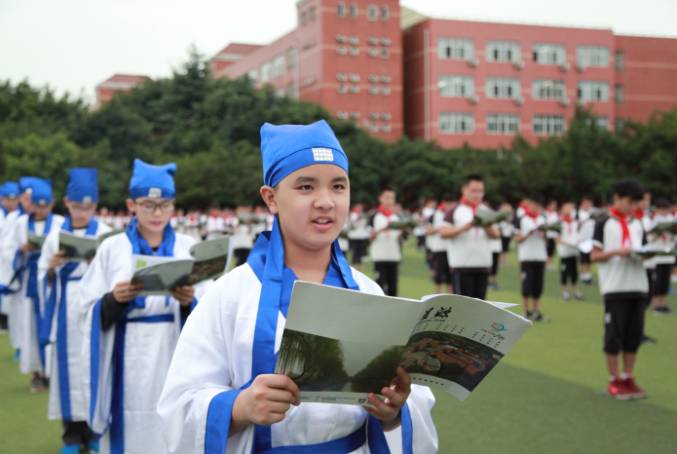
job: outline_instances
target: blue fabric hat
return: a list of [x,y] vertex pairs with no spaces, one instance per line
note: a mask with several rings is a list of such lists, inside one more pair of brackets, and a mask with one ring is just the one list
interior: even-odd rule
[[52,202],[53,198],[52,185],[48,180],[41,178],[34,177],[30,180],[29,184],[31,191],[31,195],[32,203],[38,205],[46,205]]
[[175,189],[174,176],[176,169],[176,163],[171,163],[159,166],[148,164],[135,158],[133,174],[129,184],[129,194],[131,198],[136,199],[142,197],[163,198],[170,199],[175,197],[176,193]]
[[9,181],[3,184],[1,189],[0,196],[5,197],[15,198],[19,196],[21,192],[20,191],[19,184],[15,182]]
[[348,172],[348,160],[346,155],[328,123],[324,119],[308,125],[273,125],[266,122],[260,129],[264,184],[274,187],[284,178],[291,173],[302,168],[316,164],[333,164]]
[[66,192],[66,196],[70,201],[89,203],[97,203],[99,199],[98,180],[98,171],[94,168],[73,168],[69,170],[69,181]]
[[32,192],[32,182],[37,178],[35,177],[28,176],[24,177],[20,177],[19,181],[19,185],[20,193],[28,192]]

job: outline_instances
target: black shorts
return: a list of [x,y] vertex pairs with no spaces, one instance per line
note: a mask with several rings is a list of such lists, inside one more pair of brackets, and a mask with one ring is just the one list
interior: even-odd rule
[[555,252],[556,246],[556,242],[554,238],[547,238],[546,241],[546,247],[547,255],[549,258],[553,257]]
[[490,276],[496,276],[498,271],[500,254],[499,252],[492,252],[492,265],[490,271]]
[[358,265],[362,263],[364,257],[366,256],[368,247],[369,241],[368,239],[349,239],[349,246],[351,253],[351,263],[354,265]]
[[563,286],[569,283],[576,285],[578,281],[578,277],[577,256],[572,256],[570,257],[566,257],[560,258],[560,282],[562,286]]
[[523,298],[528,298],[539,299],[543,292],[545,272],[545,262],[539,261],[525,261],[520,262],[521,278],[521,291]]
[[613,294],[604,296],[605,315],[604,320],[604,345],[603,349],[605,353],[615,355],[621,352],[632,353],[636,353],[640,345],[643,332],[644,322],[644,304],[646,297],[644,294]]
[[448,263],[446,250],[441,252],[432,252],[431,258],[432,258],[433,281],[437,285],[448,284],[446,285],[452,284],[452,275]]
[[487,291],[489,272],[489,268],[458,268],[453,270],[454,282],[454,292],[457,294],[474,298],[485,299]]
[[591,264],[591,257],[590,253],[585,253],[581,252],[580,255],[580,263],[588,265]]
[[510,246],[512,238],[513,237],[507,236],[502,236],[501,238],[502,252],[506,253],[510,251]]
[[670,287],[670,283],[673,265],[671,264],[657,264],[655,270],[653,274],[653,282],[652,295],[662,297],[668,294]]

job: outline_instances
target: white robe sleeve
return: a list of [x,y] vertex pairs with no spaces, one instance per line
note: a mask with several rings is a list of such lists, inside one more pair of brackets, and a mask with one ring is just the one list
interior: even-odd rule
[[232,277],[228,275],[221,278],[210,287],[187,321],[177,344],[158,406],[158,412],[165,427],[165,434],[170,453],[195,453],[222,454],[228,446],[229,452],[251,452],[252,427],[232,436],[228,436],[233,402],[240,391],[231,387],[232,375],[229,365],[237,359],[231,357],[231,338],[223,333],[234,331],[227,323],[234,323],[235,317],[222,316],[222,311],[228,311],[229,306],[225,292],[228,288],[227,281]]

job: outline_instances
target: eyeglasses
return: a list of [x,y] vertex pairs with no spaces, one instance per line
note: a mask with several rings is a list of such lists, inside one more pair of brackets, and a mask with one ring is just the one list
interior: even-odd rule
[[146,200],[141,202],[137,202],[137,206],[146,214],[153,214],[157,209],[161,212],[166,212],[172,210],[174,207],[174,201],[166,201],[158,203]]
[[81,212],[89,212],[94,211],[95,207],[95,205],[88,204],[82,205],[84,204],[71,203],[69,206],[70,209],[74,211]]

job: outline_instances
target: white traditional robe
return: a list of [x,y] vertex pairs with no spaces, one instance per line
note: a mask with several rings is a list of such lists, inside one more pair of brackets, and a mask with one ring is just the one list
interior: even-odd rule
[[[124,393],[121,410],[123,414],[122,436],[125,454],[164,454],[167,450],[156,408],[169,365],[181,328],[180,307],[177,300],[164,296],[146,296],[144,308],[134,308],[124,316],[127,322],[118,322],[106,331],[101,330],[101,321],[97,316],[103,295],[113,290],[116,283],[129,281],[134,273],[134,265],[131,242],[124,232],[106,239],[100,246],[94,259],[81,281],[81,309],[86,318],[83,326],[85,338],[83,352],[90,368],[84,379],[90,404],[89,425],[95,433],[103,434],[101,441],[101,453],[115,453],[115,443],[111,444],[111,438],[116,439],[115,434],[111,434],[111,416],[116,410],[113,393],[115,367],[113,355],[115,342],[124,339],[122,380],[118,391]],[[177,232],[173,255],[178,258],[190,258],[189,248],[196,242],[190,237]],[[201,284],[195,287],[197,299],[205,286]],[[123,336],[119,336],[122,327],[127,333]],[[95,343],[98,335],[98,349]]]
[[[171,453],[197,453],[216,454],[216,450],[209,448],[208,425],[212,434],[216,431],[224,435],[228,433],[230,414],[225,414],[222,402],[252,379],[252,346],[262,285],[248,262],[215,281],[202,299],[186,324],[179,340],[158,407],[158,411],[164,423],[164,431]],[[369,414],[360,406],[311,403],[303,403],[298,407],[291,407],[284,420],[272,426],[272,446],[307,445],[330,441],[349,435],[364,425]],[[413,434],[413,452],[417,454],[431,453],[437,451],[437,434],[430,414],[435,398],[427,387],[413,385],[407,404],[411,415]],[[252,449],[254,429],[251,425],[246,430],[227,438],[227,453],[249,453]],[[362,291],[377,294],[384,294],[379,286],[361,273],[352,269],[353,278]],[[392,453],[403,452],[401,428],[385,433]],[[283,314],[278,312],[275,351],[279,350],[285,323]],[[369,453],[366,444],[353,453]]]
[[[81,279],[88,267],[87,261],[80,261],[67,278],[65,299],[63,293],[63,284],[60,275],[63,266],[57,269],[53,285],[46,288],[46,299],[54,298],[54,310],[48,337],[49,344],[46,350],[47,358],[47,373],[50,378],[48,413],[48,419],[62,419],[66,421],[87,421],[89,407],[83,380],[89,370],[84,363],[85,359],[82,354],[84,336],[83,331],[79,297]],[[43,246],[38,266],[39,270],[39,281],[42,283],[46,277],[49,263],[55,254],[59,252],[59,236],[61,229],[52,229]],[[111,231],[111,227],[99,221],[93,236],[97,237]],[[74,234],[81,236],[86,234],[85,230],[74,230]]]
[[[10,324],[18,323],[18,347],[20,351],[20,371],[25,374],[37,372],[44,374],[44,367],[38,335],[38,327],[40,320],[36,317],[35,302],[27,295],[29,276],[29,272],[26,268],[21,274],[21,285],[19,291],[10,297]],[[9,248],[16,253],[20,247],[28,242],[29,214],[23,214],[17,218],[14,225],[12,236],[9,240]],[[64,220],[62,216],[53,214],[51,224],[50,231],[59,230]],[[35,221],[35,234],[44,235],[47,221]],[[38,300],[39,312],[38,316],[42,317],[43,303],[41,296]],[[41,286],[38,279],[38,293],[41,295]]]
[[[16,288],[18,284],[16,281],[9,284],[15,273],[14,266],[14,262],[17,246],[15,243],[15,236],[16,222],[22,213],[18,209],[6,215],[0,235],[0,285]],[[19,318],[21,306],[13,303],[20,300],[17,293],[2,295],[2,313],[8,314],[8,327],[11,346],[15,349],[19,349],[21,336]]]
[[[13,265],[13,256],[11,257],[3,252],[4,242],[7,235],[11,228],[13,228],[13,222],[19,217],[19,211],[15,210],[9,213],[5,214],[4,211],[0,210],[0,285],[0,289],[4,289],[8,285],[14,274]],[[7,301],[3,302],[3,296],[8,296],[0,293],[0,313],[7,315],[9,314],[9,305]]]

